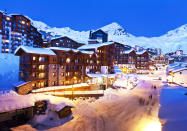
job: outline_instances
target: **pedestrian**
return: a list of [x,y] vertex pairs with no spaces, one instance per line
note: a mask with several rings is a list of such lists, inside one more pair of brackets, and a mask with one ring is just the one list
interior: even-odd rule
[[149,99],[152,99],[152,95],[153,94],[149,95]]

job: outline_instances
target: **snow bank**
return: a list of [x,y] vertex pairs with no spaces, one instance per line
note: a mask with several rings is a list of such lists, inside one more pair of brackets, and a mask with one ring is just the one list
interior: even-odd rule
[[13,84],[18,82],[19,68],[19,57],[17,56],[12,55],[14,54],[10,54],[0,53],[0,91],[6,90],[10,90],[12,89],[13,91]]
[[58,111],[68,105],[73,107],[73,105],[71,101],[65,98],[61,98],[53,96],[44,95],[40,94],[18,95],[18,94],[16,95],[12,95],[0,96],[0,112],[6,112],[14,110],[19,109],[30,107],[35,105],[35,102],[40,101],[46,100],[49,101],[50,107],[50,109],[54,111]]

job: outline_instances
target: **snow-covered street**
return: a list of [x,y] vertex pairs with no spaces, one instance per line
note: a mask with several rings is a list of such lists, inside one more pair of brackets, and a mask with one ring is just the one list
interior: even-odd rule
[[[158,118],[159,102],[158,104],[159,92],[160,86],[162,86],[161,82],[157,81],[144,80],[140,80],[138,86],[132,90],[121,89],[117,90],[109,89],[106,92],[104,96],[99,99],[95,100],[96,99],[90,99],[86,100],[78,99],[74,101],[75,105],[73,112],[74,119],[67,123],[63,125],[49,129],[49,130],[53,130],[82,131],[123,131],[141,131],[145,130],[146,126],[153,122],[157,123],[161,131],[161,122],[160,124]],[[12,129],[16,131],[21,130],[38,130],[29,125],[25,125],[18,127]],[[151,85],[156,85],[157,87],[155,90]]]

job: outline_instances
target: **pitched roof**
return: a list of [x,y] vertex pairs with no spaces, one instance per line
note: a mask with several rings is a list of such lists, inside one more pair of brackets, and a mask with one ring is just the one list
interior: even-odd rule
[[20,46],[15,50],[14,54],[17,55],[18,51],[21,50],[21,49],[27,53],[32,54],[48,55],[56,55],[51,49],[47,48],[36,48],[25,46]]
[[83,51],[76,49],[67,48],[57,47],[50,47],[48,48],[54,50],[67,51],[80,52],[86,54],[93,54],[95,52],[91,51]]
[[90,49],[96,49],[103,46],[109,45],[115,43],[113,42],[103,42],[105,43],[92,44],[90,44],[84,45],[78,48],[79,50]]
[[143,54],[144,53],[148,51],[146,50],[142,50],[144,51],[137,51],[136,54],[139,55]]
[[123,54],[128,54],[133,51],[135,50],[133,48],[129,50],[125,50],[124,49]]

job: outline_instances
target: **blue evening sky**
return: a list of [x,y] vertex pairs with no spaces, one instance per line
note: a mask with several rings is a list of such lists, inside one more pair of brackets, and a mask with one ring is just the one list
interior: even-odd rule
[[184,24],[187,24],[187,0],[0,0],[0,10],[7,9],[8,14],[13,13],[17,13],[26,15],[32,18],[32,19],[42,21],[52,27],[65,27],[67,26],[75,30],[84,31],[82,30],[96,29],[108,24],[112,22],[117,22],[127,30],[127,32],[137,36],[146,36],[150,37],[155,36],[159,36],[165,33],[170,30],[174,29]]

